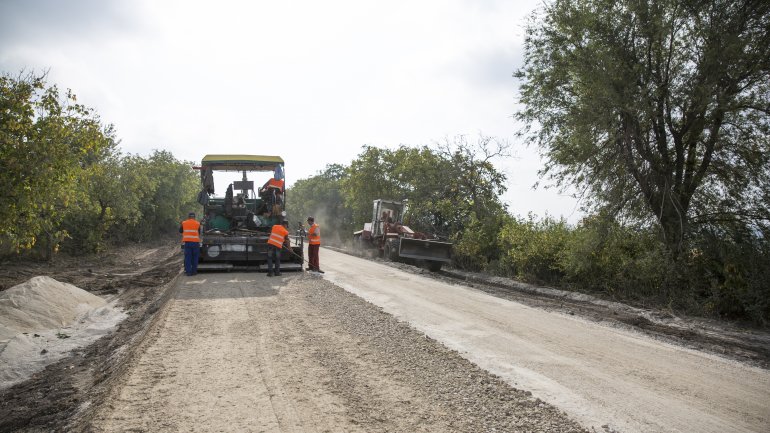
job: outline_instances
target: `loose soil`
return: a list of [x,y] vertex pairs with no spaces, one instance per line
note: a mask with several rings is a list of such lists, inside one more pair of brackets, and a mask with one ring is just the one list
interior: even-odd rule
[[176,242],[165,242],[157,245],[136,245],[96,256],[80,258],[59,257],[52,263],[26,262],[14,260],[3,262],[0,268],[0,287],[6,289],[39,275],[49,276],[59,281],[66,282],[101,296],[113,296],[118,298],[118,305],[130,315],[113,333],[34,374],[30,379],[0,392],[0,432],[18,431],[41,432],[82,430],[85,422],[92,414],[97,402],[104,398],[125,370],[138,345],[156,318],[157,313],[171,295],[170,284],[179,273],[182,261]]

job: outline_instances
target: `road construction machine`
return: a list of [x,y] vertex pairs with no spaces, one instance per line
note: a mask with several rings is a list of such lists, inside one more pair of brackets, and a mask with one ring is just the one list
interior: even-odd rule
[[424,233],[414,231],[402,223],[407,209],[406,203],[399,201],[376,199],[373,203],[372,222],[365,223],[363,230],[354,232],[354,245],[362,251],[375,250],[380,256],[392,261],[403,262],[423,266],[435,272],[440,270],[443,264],[451,262],[452,243],[440,240],[435,236],[430,236]]
[[[285,211],[286,195],[284,185],[284,160],[278,156],[254,155],[206,155],[195,169],[200,170],[202,189],[198,195],[198,201],[203,207],[201,249],[198,270],[259,270],[265,266],[267,259],[267,243],[273,224],[280,224],[287,216]],[[291,245],[281,251],[281,270],[301,270],[303,261],[303,238],[289,235]],[[226,181],[221,185],[228,185],[224,196],[215,196],[214,173],[224,178],[227,172],[241,174],[241,180]],[[269,178],[261,188],[255,189],[254,181],[247,178],[247,173],[256,173]]]

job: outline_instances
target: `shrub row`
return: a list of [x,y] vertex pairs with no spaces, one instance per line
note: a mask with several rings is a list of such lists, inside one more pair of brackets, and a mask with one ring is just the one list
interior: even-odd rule
[[[598,216],[586,217],[575,226],[550,217],[540,219],[530,216],[526,218],[507,217],[498,223],[488,224],[486,233],[477,222],[458,237],[455,250],[455,266],[471,270],[480,270],[537,284],[547,284],[570,290],[578,290],[640,305],[666,307],[694,314],[718,316],[731,319],[743,319],[766,325],[770,319],[770,259],[768,242],[763,234],[744,227],[735,228],[731,231],[702,230],[692,236],[687,253],[675,260],[668,254],[655,228],[623,225],[611,219]],[[490,233],[489,227],[497,227],[496,233]]]

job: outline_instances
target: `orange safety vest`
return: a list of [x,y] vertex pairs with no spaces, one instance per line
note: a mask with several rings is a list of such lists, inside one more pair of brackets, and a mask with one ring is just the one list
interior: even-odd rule
[[270,236],[268,240],[268,244],[272,245],[279,249],[282,248],[285,238],[289,233],[286,228],[279,224],[275,224],[272,228]]
[[282,191],[284,187],[284,180],[277,180],[274,178],[272,178],[268,181],[267,186],[269,187],[273,187],[278,188]]
[[182,224],[183,232],[182,242],[200,242],[199,231],[200,223],[194,219],[187,219],[180,224]]
[[308,241],[310,245],[320,245],[321,243],[320,229],[319,225],[314,223],[308,230]]

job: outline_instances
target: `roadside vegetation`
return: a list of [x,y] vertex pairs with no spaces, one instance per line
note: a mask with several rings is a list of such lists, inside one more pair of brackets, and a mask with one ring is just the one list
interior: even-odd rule
[[110,243],[148,240],[176,229],[180,216],[194,208],[199,182],[191,163],[176,160],[169,152],[156,150],[147,157],[121,153],[113,126],[104,124],[94,110],[79,104],[74,93],[60,91],[57,86],[48,84],[44,75],[24,74],[17,77],[6,75],[0,76],[0,158],[2,165],[0,188],[3,192],[0,208],[0,255],[52,259],[57,251],[79,254],[99,252]]

